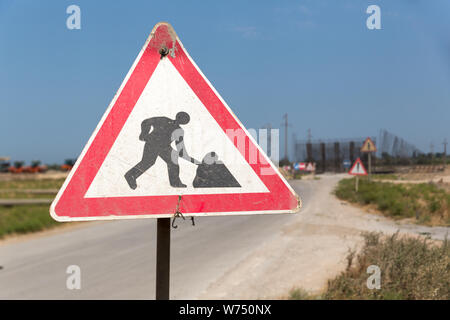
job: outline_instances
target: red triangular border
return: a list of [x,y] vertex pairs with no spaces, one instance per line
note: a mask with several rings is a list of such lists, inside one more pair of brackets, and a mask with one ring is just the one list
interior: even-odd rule
[[[373,141],[370,137],[367,137],[364,142],[361,148],[361,152],[367,153],[368,152],[377,152],[377,149],[375,143]],[[369,140],[372,144],[374,148],[374,150],[368,151],[362,151],[368,142]]]
[[[178,71],[223,130],[230,129],[242,129],[247,135],[246,146],[257,148],[245,129],[191,59],[187,53],[170,25],[166,23],[159,23],[155,27],[115,97],[58,194],[50,209],[52,217],[59,221],[88,220],[147,217],[168,217],[174,215],[178,201],[178,195],[164,196],[116,197],[104,198],[83,198],[120,132],[161,58],[159,51],[164,45],[172,52],[167,56]],[[178,210],[186,216],[195,215],[245,214],[270,212],[273,213],[297,212],[301,205],[300,199],[265,156],[261,157],[257,154],[257,164],[249,164],[270,192],[266,193],[189,195],[183,195]],[[261,168],[273,171],[271,175],[260,175]],[[249,163],[249,154],[241,153]],[[258,148],[258,153],[262,151]]]
[[[350,170],[349,169],[349,174],[352,175],[358,175],[362,176],[367,175],[367,172],[361,160],[359,159],[361,158],[357,158],[357,159],[354,163]],[[357,163],[360,163],[361,168],[363,169],[364,173],[352,173],[353,169],[356,167]]]

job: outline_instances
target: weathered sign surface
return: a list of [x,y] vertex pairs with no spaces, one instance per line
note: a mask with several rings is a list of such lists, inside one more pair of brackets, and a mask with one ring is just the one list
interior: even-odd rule
[[372,139],[368,137],[364,142],[361,148],[361,152],[376,152],[377,150],[375,144],[372,140]]
[[292,213],[298,211],[302,202],[279,172],[189,56],[171,26],[166,23],[159,23],[155,27],[130,70],[51,206],[51,216],[59,221],[88,220],[128,218],[147,218],[170,217],[178,212],[188,216],[270,213]]

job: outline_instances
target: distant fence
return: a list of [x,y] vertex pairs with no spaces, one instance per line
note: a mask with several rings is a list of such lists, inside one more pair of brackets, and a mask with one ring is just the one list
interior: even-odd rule
[[[305,162],[316,162],[316,170],[320,172],[330,171],[339,172],[345,171],[344,160],[353,163],[358,157],[362,159],[364,164],[367,165],[367,155],[360,152],[362,146],[367,137],[360,138],[340,139],[316,140],[300,140],[294,141],[294,161]],[[377,147],[376,157],[381,158],[387,155],[394,158],[412,158],[417,156],[422,153],[418,148],[384,129],[379,132],[379,137],[370,137]],[[374,164],[376,160],[374,156]]]
[[379,144],[377,144],[377,156],[382,157],[383,154],[386,154],[392,157],[397,158],[412,158],[417,156],[423,152],[413,145],[409,143],[403,139],[391,133],[386,130],[382,129],[379,134]]
[[[364,159],[364,154],[361,154],[360,150],[367,136],[363,138],[344,139],[332,140],[310,140],[312,141],[301,140],[295,142],[295,161],[316,162],[316,171],[321,172],[330,171],[341,172],[345,169],[343,164],[344,160],[350,161],[352,163],[359,157]],[[376,143],[376,137],[371,137],[372,140]]]

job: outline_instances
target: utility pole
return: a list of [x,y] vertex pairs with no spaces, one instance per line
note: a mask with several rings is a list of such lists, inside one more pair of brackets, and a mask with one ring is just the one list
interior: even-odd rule
[[292,139],[294,148],[293,153],[294,151],[293,160],[294,161],[298,160],[297,159],[297,138],[295,133],[292,134]]
[[267,129],[267,140],[266,153],[270,159],[271,157],[272,159],[271,144],[271,133],[272,127],[270,123],[268,123],[264,125],[263,124],[262,129]]
[[312,162],[313,158],[312,151],[312,140],[311,129],[308,129],[307,132],[307,142],[306,146],[307,154],[307,159],[305,159],[309,162]]
[[446,159],[447,145],[448,143],[446,137],[443,142],[444,150],[443,154],[444,170],[446,167],[447,162]]
[[432,166],[434,163],[434,145],[431,141],[430,146],[431,162]]
[[287,113],[282,117],[284,118],[284,122],[283,124],[285,128],[285,144],[284,149],[285,155],[285,159],[288,160],[288,124],[288,115]]

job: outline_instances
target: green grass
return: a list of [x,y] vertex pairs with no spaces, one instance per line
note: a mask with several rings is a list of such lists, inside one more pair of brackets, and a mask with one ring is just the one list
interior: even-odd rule
[[321,298],[318,296],[312,295],[305,290],[301,288],[297,288],[290,291],[288,299],[291,300],[313,300]]
[[51,199],[55,198],[56,194],[55,193],[41,194],[37,194],[24,192],[19,190],[17,191],[2,191],[0,188],[0,199]]
[[27,179],[21,180],[17,179],[10,181],[0,181],[0,192],[2,188],[3,189],[19,189],[17,190],[24,189],[59,189],[62,185],[65,179]]
[[[7,235],[34,232],[53,227],[60,224],[50,217],[48,205],[23,205],[19,206],[0,206],[0,239]],[[55,194],[35,194],[23,192],[23,189],[59,189],[63,183],[65,179],[44,179],[40,180],[29,179],[25,180],[0,181],[0,198],[5,199],[15,199],[19,198],[24,199],[43,198],[47,198],[51,199],[55,197]]]
[[40,180],[30,179],[24,180],[0,181],[0,199],[18,199],[49,198],[53,198],[57,195],[53,193],[45,194],[41,194],[29,193],[23,190],[28,189],[59,189],[62,185],[65,179],[44,179]]
[[397,184],[360,179],[359,184],[359,191],[355,192],[355,183],[354,178],[350,179],[344,179],[339,182],[335,192],[336,196],[341,199],[360,204],[365,205],[373,204],[381,212],[385,215],[396,219],[405,218],[415,218],[417,223],[426,224],[450,225],[450,194],[444,190],[432,184]]
[[18,206],[6,207],[0,206],[0,239],[7,235],[14,234],[19,234],[39,231],[61,224],[50,217],[48,205],[25,205],[23,206]]
[[295,171],[297,172],[294,172],[293,177],[293,179],[296,179],[301,180],[304,175],[303,173],[299,172]]
[[400,180],[400,179],[397,175],[393,174],[373,174],[372,177],[373,179],[380,180]]
[[[327,299],[413,299],[439,299],[446,300],[450,299],[450,247],[447,241],[438,244],[432,243],[425,238],[400,238],[397,233],[390,237],[384,237],[379,233],[366,233],[364,245],[360,253],[350,252],[347,258],[348,264],[347,269],[334,279],[328,281],[327,291],[320,298]],[[366,268],[371,265],[377,265],[381,271],[381,289],[368,289],[366,284],[369,275]]]

